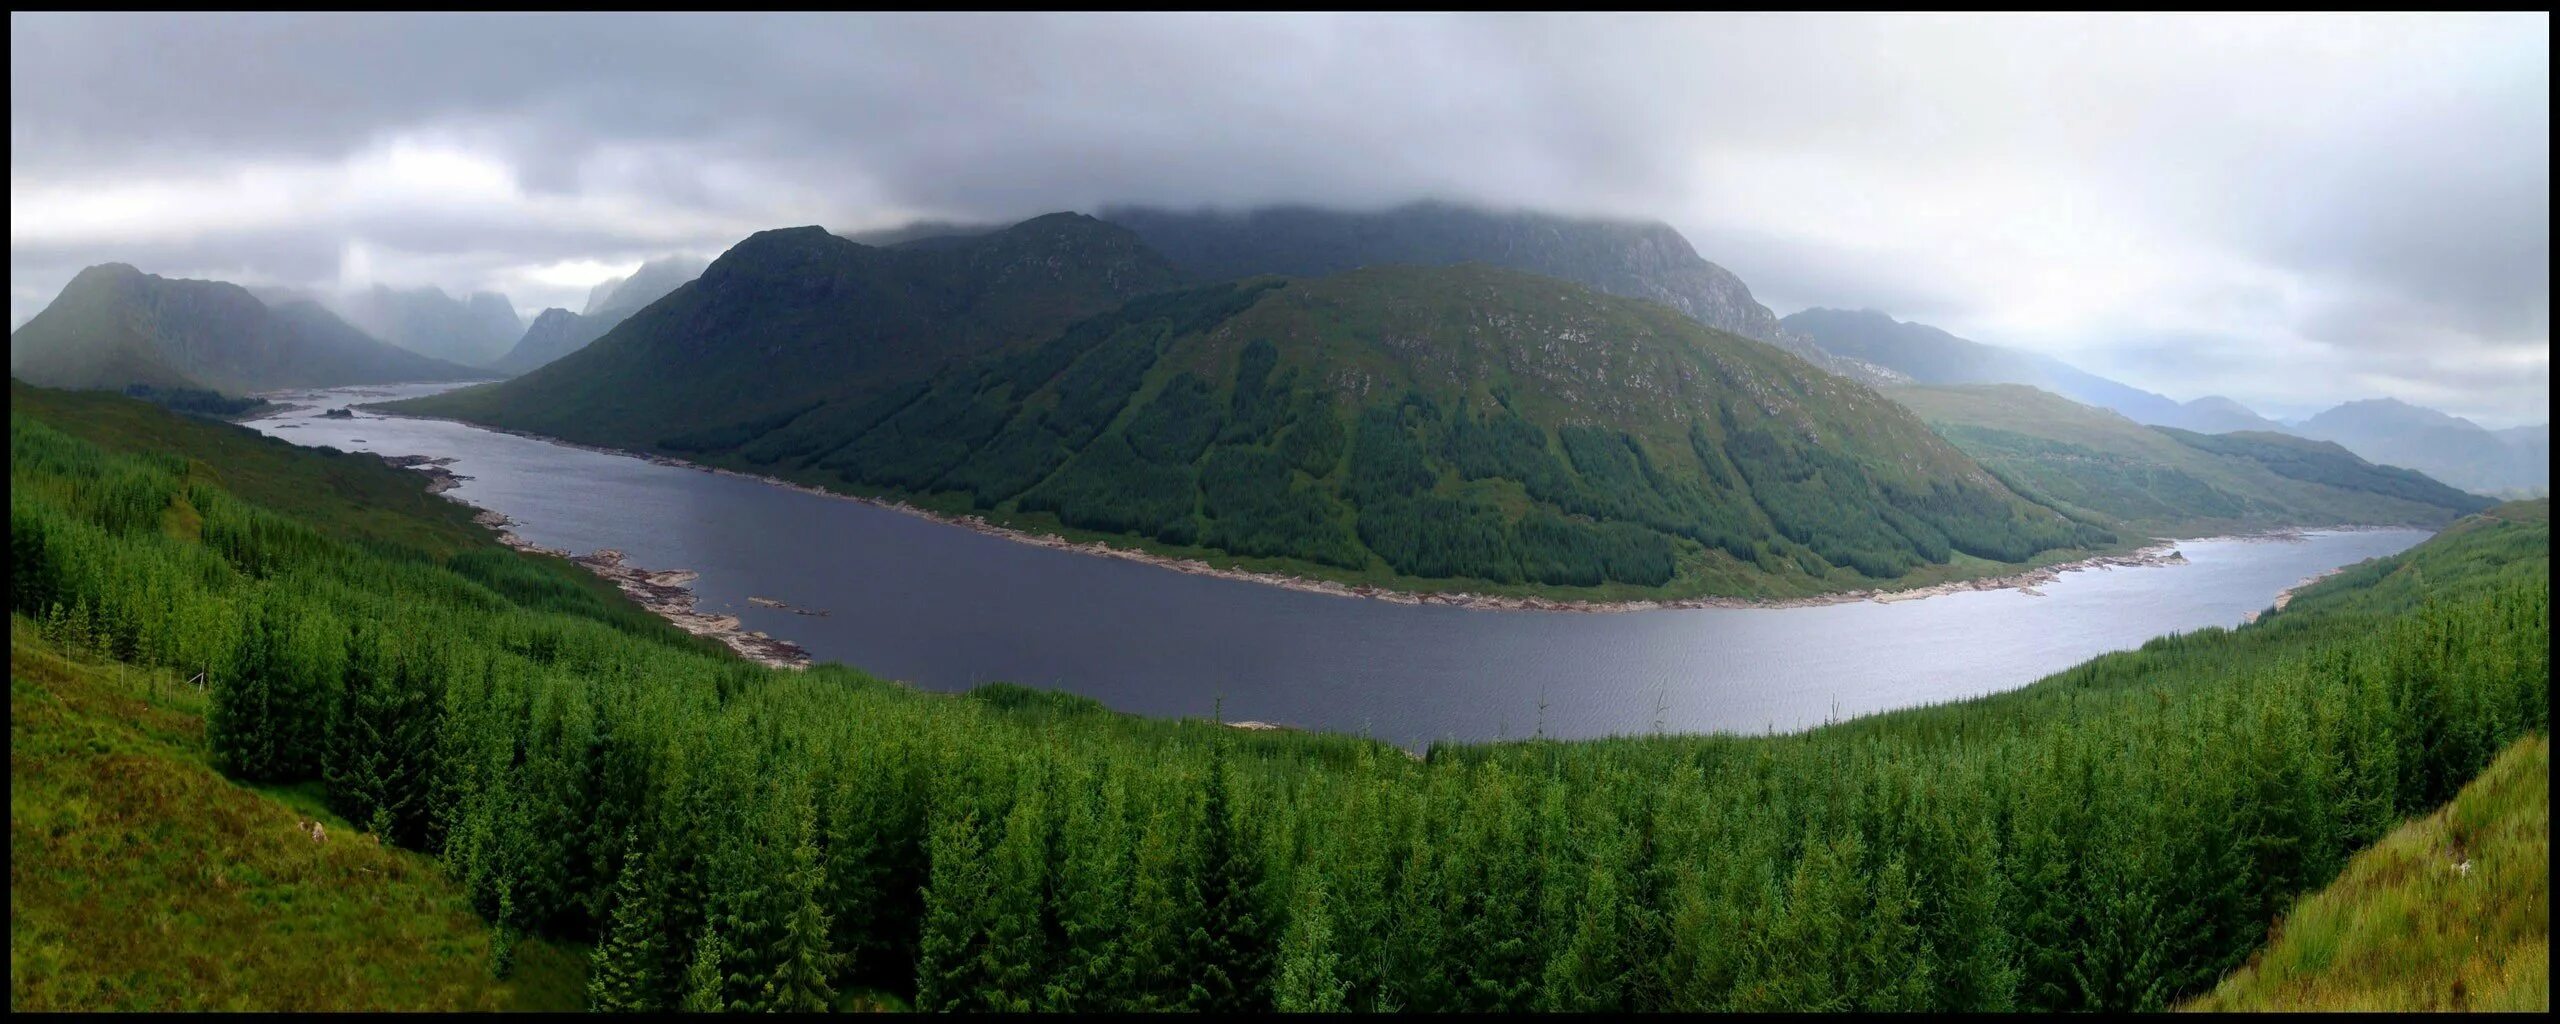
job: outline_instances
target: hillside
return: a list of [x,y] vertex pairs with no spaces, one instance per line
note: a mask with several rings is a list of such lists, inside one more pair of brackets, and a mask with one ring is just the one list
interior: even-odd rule
[[2297,903],[2284,917],[2272,942],[2243,968],[2185,1009],[2212,1011],[2434,1012],[2549,1011],[2549,740],[2536,735],[2515,743],[2439,812],[2399,827],[2375,846],[2355,855],[2333,883]]
[[2417,470],[2451,485],[2482,493],[2540,493],[2549,490],[2547,424],[2538,446],[2529,431],[2507,436],[2489,431],[2465,419],[2387,398],[2343,403],[2301,422],[2296,432],[2308,437],[2335,442],[2372,461]]
[[2022,500],[1891,402],[1771,348],[1703,327],[1663,306],[1608,296],[1553,279],[1468,264],[1460,267],[1381,266],[1311,281],[1260,280],[1153,297],[1081,323],[1039,348],[963,368],[880,397],[659,439],[659,448],[812,482],[899,493],[1029,527],[1139,536],[1185,555],[1242,557],[1253,567],[1418,589],[1624,586],[1689,594],[1799,594],[1992,567],[2115,539]]
[[2338,474],[2316,479],[2287,460],[2267,460],[2283,448],[2238,446],[2225,442],[2182,443],[2175,434],[2023,384],[1887,388],[1885,394],[1911,409],[1955,445],[2014,484],[2049,500],[2146,534],[2180,536],[2287,525],[2439,525],[2486,502],[2440,488],[2410,492],[2404,475],[2341,463]]
[[119,390],[138,384],[163,389],[201,388],[236,396],[265,390],[430,380],[460,380],[479,375],[469,368],[418,355],[371,338],[315,304],[300,301],[271,308],[238,286],[221,282],[161,278],[122,264],[105,264],[82,271],[46,309],[10,335],[10,375],[43,386]]
[[806,407],[818,401],[871,395],[974,356],[1047,339],[1068,323],[1174,284],[1178,273],[1124,230],[1075,214],[1053,214],[945,248],[871,248],[810,227],[759,232],[729,249],[696,279],[633,315],[587,346],[511,381],[406,403],[404,410],[460,418],[596,444],[641,447],[673,434]]
[[1139,207],[1107,208],[1102,218],[1125,227],[1201,281],[1221,281],[1264,275],[1318,277],[1363,267],[1386,265],[1443,266],[1475,262],[1572,281],[1611,295],[1660,302],[1712,328],[1774,344],[1828,371],[1872,384],[1900,379],[1867,363],[1839,358],[1784,326],[1733,273],[1700,257],[1685,238],[1665,223],[1583,218],[1425,201],[1369,212],[1278,205],[1242,211],[1179,211]]
[[[125,665],[74,649],[11,617],[10,1000],[11,1011],[331,1010],[579,1010],[585,1006],[585,955],[539,938],[515,943],[508,981],[491,978],[493,933],[431,857],[377,843],[301,789],[242,787],[222,777],[210,762],[205,741],[206,696],[179,672]],[[325,830],[317,843],[300,826],[316,818]]]
[[[431,854],[471,910],[528,935],[593,945],[592,1009],[821,1009],[875,983],[929,1010],[1894,1011],[2159,1010],[2205,989],[2249,957],[2280,912],[2405,817],[2446,801],[2505,745],[2548,730],[2549,502],[2502,505],[2402,554],[2350,567],[2250,627],[2159,638],[2009,694],[1858,719],[1788,737],[1672,736],[1435,747],[1421,760],[1354,738],[1113,715],[1080,698],[999,685],[967,695],[923,694],[832,665],[785,672],[619,628],[558,597],[549,565],[490,545],[451,556],[354,542],[230,493],[220,482],[244,475],[220,453],[199,467],[148,445],[147,430],[227,431],[118,399],[119,411],[62,422],[12,415],[12,608],[59,642],[108,653],[149,686],[210,665],[203,752],[229,774],[318,803],[394,845]],[[187,961],[52,956],[13,915],[13,975],[140,991]],[[187,914],[97,925],[83,937],[156,953],[161,943],[249,955],[231,922]],[[44,885],[132,907],[124,857],[39,861],[12,856],[13,890],[36,863],[63,868]],[[129,715],[154,735],[181,731],[165,715],[114,704],[107,720],[61,733],[94,755],[116,755]],[[180,879],[278,880],[248,848],[198,847]],[[199,791],[156,805],[154,845],[193,826],[170,806],[215,806]],[[12,810],[97,813],[125,796],[105,791]],[[127,453],[85,439],[104,420],[142,429]],[[16,745],[12,788],[79,776],[36,772]],[[335,920],[339,906],[297,896],[300,918]],[[258,982],[256,962],[219,984]],[[330,958],[360,979],[372,962]]]

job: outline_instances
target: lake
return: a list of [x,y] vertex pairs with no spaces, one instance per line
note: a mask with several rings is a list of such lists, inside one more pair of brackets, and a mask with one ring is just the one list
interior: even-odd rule
[[[2069,571],[2033,596],[2013,589],[1796,608],[1671,610],[1609,614],[1508,611],[1403,604],[1302,592],[1026,545],[867,504],[440,421],[377,417],[321,419],[324,408],[432,393],[452,384],[337,389],[270,396],[298,407],[247,425],[295,443],[393,455],[448,456],[462,483],[447,496],[508,515],[526,541],[580,553],[615,547],[641,568],[696,570],[699,607],[801,645],[814,656],[939,691],[999,680],[1082,693],[1116,709],[1154,716],[1208,715],[1222,703],[1224,718],[1367,734],[1405,746],[1532,735],[1573,738],[1629,733],[1790,731],[1835,719],[2010,690],[2092,657],[2178,631],[2238,624],[2308,575],[2406,549],[2430,535],[2420,530],[2317,531],[2297,540],[2214,538],[2181,542],[2187,565]],[[818,618],[749,603],[751,595],[828,613]]]

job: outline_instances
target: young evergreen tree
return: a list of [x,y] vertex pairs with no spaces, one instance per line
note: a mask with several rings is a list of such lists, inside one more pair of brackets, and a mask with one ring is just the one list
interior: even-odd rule
[[764,1009],[786,1012],[817,1012],[831,1009],[835,992],[832,983],[839,959],[829,946],[830,922],[818,899],[822,888],[821,863],[815,841],[814,809],[803,803],[796,817],[800,821],[791,853],[791,871],[781,887],[791,905],[781,930],[773,968],[762,989],[760,1003]]
[[625,859],[615,886],[609,929],[593,950],[589,975],[589,1009],[604,1012],[655,1012],[668,1007],[659,985],[661,931],[663,924],[647,868],[646,854],[640,852],[636,830],[626,830],[625,847],[632,851]]
[[994,899],[994,884],[974,810],[936,813],[931,832],[931,873],[924,899],[925,908],[916,970],[917,1008],[928,1012],[988,1008],[995,995],[988,954]]
[[1269,986],[1273,945],[1269,915],[1262,907],[1263,872],[1252,841],[1238,823],[1230,799],[1224,746],[1213,746],[1204,789],[1200,865],[1203,871],[1197,890],[1200,910],[1188,955],[1196,969],[1192,1009],[1218,1013],[1266,1011],[1271,1006]]
[[1302,884],[1278,953],[1279,968],[1274,987],[1274,1009],[1290,1013],[1345,1012],[1346,988],[1337,972],[1341,957],[1334,946],[1325,890],[1321,882],[1311,879]]

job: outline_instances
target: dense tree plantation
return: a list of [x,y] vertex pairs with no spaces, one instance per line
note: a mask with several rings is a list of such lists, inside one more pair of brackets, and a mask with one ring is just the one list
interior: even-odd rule
[[[2548,502],[2502,505],[2403,555],[2348,570],[2249,627],[2171,636],[2007,694],[1770,737],[1657,737],[1436,747],[1424,758],[1355,738],[1133,719],[1079,698],[995,685],[962,697],[919,693],[839,667],[769,671],[601,610],[558,566],[494,548],[438,551],[251,503],[227,487],[223,462],[104,447],[80,421],[43,422],[12,411],[11,609],[59,643],[208,676],[212,753],[240,779],[318,783],[333,807],[388,841],[434,854],[501,932],[593,942],[590,1000],[601,1010],[817,1009],[857,986],[892,989],[927,1009],[1645,1010],[2157,1009],[2209,987],[2261,943],[2275,914],[2401,820],[2439,805],[2511,739],[2548,730]],[[1339,514],[1271,516],[1274,545],[1301,531],[1461,564],[1520,547],[1523,531],[1423,487],[1404,448],[1446,443],[1456,406],[1384,405],[1295,450],[1296,392],[1212,401],[1205,375],[1167,410],[1104,457],[1150,466],[1252,437],[1242,458],[1319,467],[1451,524],[1444,534],[1403,538]],[[1595,435],[1543,439],[1472,407],[1467,459],[1556,460],[1526,473],[1636,481],[1662,453]],[[1630,533],[1587,539],[1537,519],[1538,558],[1648,572],[1656,556]],[[1023,430],[1100,433],[1099,395],[1133,388],[1096,377]],[[1711,471],[1813,487],[1829,468],[1797,449]],[[1287,509],[1298,491],[1228,465],[1218,502]],[[1914,523],[1964,508],[1963,494],[1905,492]],[[1679,488],[1628,489],[1609,499],[1679,506]],[[2003,542],[1939,530],[1949,547]],[[1230,411],[1210,431],[1200,403]],[[1060,508],[1097,497],[1060,488]]]
[[1150,295],[1077,323],[1047,342],[868,396],[657,439],[663,450],[816,483],[923,498],[1020,524],[1135,536],[1184,550],[1287,561],[1283,568],[1418,581],[1466,581],[1497,588],[1628,588],[1810,592],[1900,579],[1964,556],[2008,564],[2119,540],[2096,516],[2072,517],[2018,495],[1890,403],[1759,343],[1710,331],[1667,309],[1489,268],[1395,267],[1307,282],[1267,278]]

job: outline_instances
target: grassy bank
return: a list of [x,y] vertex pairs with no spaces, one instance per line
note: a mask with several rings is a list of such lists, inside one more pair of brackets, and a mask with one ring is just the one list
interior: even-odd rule
[[2549,1007],[2549,741],[2538,736],[2517,742],[2443,810],[2403,826],[2351,860],[2335,882],[2300,901],[2286,914],[2270,946],[2188,1009],[2314,1011],[2547,1011]]
[[[205,697],[173,673],[69,654],[39,638],[24,618],[11,622],[10,874],[12,1010],[576,1010],[586,1005],[584,951],[535,938],[517,943],[509,980],[491,977],[491,932],[432,858],[376,843],[343,819],[296,793],[251,789],[227,780],[208,763],[204,734]],[[326,839],[315,843],[299,825],[316,817]]]

